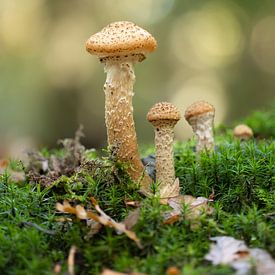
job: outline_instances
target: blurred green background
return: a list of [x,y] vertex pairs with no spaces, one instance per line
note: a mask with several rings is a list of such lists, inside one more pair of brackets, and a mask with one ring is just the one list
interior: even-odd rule
[[[248,114],[253,110],[265,106],[275,98],[275,0],[237,0],[233,1],[181,0],[93,0],[0,0],[0,155],[19,155],[22,148],[36,146],[55,146],[57,139],[73,136],[78,124],[83,124],[85,135],[84,143],[89,147],[102,147],[106,145],[106,132],[104,122],[104,99],[103,86],[105,79],[103,68],[96,57],[89,55],[85,50],[85,42],[90,36],[111,22],[124,20],[133,21],[153,34],[158,42],[158,49],[143,62],[136,65],[136,79],[134,103],[134,113],[139,143],[153,142],[153,131],[151,126],[146,120],[146,113],[153,104],[160,101],[169,101],[177,105],[183,113],[185,108],[195,100],[202,99],[209,101],[216,107],[216,123],[229,123]],[[183,140],[190,137],[191,129],[183,119],[177,124],[176,137]]]

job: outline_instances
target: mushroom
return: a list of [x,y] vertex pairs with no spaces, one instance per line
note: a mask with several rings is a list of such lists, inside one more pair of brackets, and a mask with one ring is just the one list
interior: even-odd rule
[[242,140],[246,140],[252,137],[253,137],[253,133],[252,129],[248,126],[244,124],[239,124],[241,125],[238,125],[234,128],[233,133],[234,137],[235,137]]
[[197,101],[188,107],[185,112],[185,118],[189,124],[190,124],[197,139],[196,152],[198,153],[205,149],[209,150],[213,149],[214,145],[213,129],[213,125],[215,112],[215,108],[210,104],[204,101]]
[[113,149],[118,160],[129,164],[127,171],[131,178],[135,181],[140,181],[141,187],[141,191],[146,194],[150,193],[149,187],[152,180],[146,172],[139,156],[135,126],[134,125],[132,99],[133,95],[133,87],[135,80],[134,68],[133,66],[136,62],[140,62],[145,59],[145,55],[155,50],[157,45],[156,41],[152,35],[132,22],[121,21],[109,24],[99,32],[91,36],[86,43],[86,48],[88,52],[99,57],[100,62],[104,64],[104,68],[107,75],[106,81],[104,86],[105,98],[105,120],[107,129],[108,143],[109,147]]
[[[154,105],[149,111],[147,115],[147,120],[153,125],[155,132],[156,159],[156,180],[159,184],[160,194],[161,198],[164,198],[168,190],[172,188],[175,182],[175,173],[174,164],[173,147],[174,131],[174,127],[180,118],[180,113],[176,106],[170,103],[165,102],[161,102]],[[169,194],[170,197],[178,195],[178,191],[174,194]]]

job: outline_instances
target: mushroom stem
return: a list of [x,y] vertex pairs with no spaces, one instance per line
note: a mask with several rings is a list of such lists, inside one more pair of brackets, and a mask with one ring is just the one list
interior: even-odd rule
[[170,103],[166,102],[161,102],[154,105],[149,111],[147,115],[147,120],[153,125],[155,132],[156,161],[156,180],[159,185],[159,191],[161,199],[166,199],[170,197],[178,196],[179,192],[179,183],[175,181],[174,159],[173,152],[174,127],[180,118],[180,113],[177,108],[177,107]]
[[120,61],[114,58],[110,58],[101,61],[105,63],[105,71],[107,75],[106,81],[104,86],[105,98],[105,118],[107,129],[108,143],[114,150],[116,156],[119,161],[130,164],[127,171],[134,181],[140,182],[141,186],[141,191],[145,194],[150,194],[149,187],[152,181],[148,174],[145,173],[145,169],[140,159],[138,150],[136,133],[133,116],[132,98],[134,94],[133,91],[133,87],[135,79],[133,64],[136,60],[122,60]]
[[159,189],[162,190],[167,186],[172,186],[175,181],[174,158],[173,153],[173,149],[174,131],[173,129],[176,123],[172,124],[168,124],[164,121],[159,123],[154,123],[155,131],[155,135],[156,157],[156,179],[159,184]]
[[206,148],[208,150],[212,150],[214,147],[213,126],[213,119],[214,115],[212,111],[208,113],[195,117],[190,118],[189,122],[192,127],[193,131],[196,136],[197,141],[196,148],[196,152],[200,152]]

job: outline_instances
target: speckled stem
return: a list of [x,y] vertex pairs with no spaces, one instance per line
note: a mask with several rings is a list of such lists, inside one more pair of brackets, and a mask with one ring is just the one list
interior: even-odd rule
[[149,186],[153,180],[146,174],[145,169],[140,159],[137,143],[136,133],[134,123],[133,115],[132,98],[134,94],[133,91],[133,87],[135,80],[135,76],[132,62],[105,61],[105,71],[107,74],[107,78],[104,86],[105,98],[105,118],[107,130],[108,144],[114,149],[117,159],[122,162],[129,164],[128,173],[133,180],[141,183],[141,191],[146,194],[149,192]]
[[174,133],[173,129],[176,123],[170,122],[163,121],[159,122],[154,122],[155,134],[156,158],[156,180],[159,184],[160,194],[163,187],[169,185],[173,185],[175,181],[174,158],[173,151],[173,147]]
[[197,139],[196,152],[198,153],[205,149],[210,150],[212,150],[214,147],[213,126],[214,114],[213,112],[209,112],[209,113],[194,117],[190,119],[190,124],[192,127]]

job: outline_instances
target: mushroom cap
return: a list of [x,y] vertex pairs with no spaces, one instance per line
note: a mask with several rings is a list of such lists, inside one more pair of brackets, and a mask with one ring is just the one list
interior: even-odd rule
[[90,53],[97,56],[101,57],[114,56],[118,56],[132,54],[146,54],[151,52],[155,50],[157,46],[157,43],[155,39],[150,33],[131,22],[125,21],[118,21],[120,22],[115,22],[108,25],[100,31],[90,37],[86,43],[86,50]]
[[205,101],[196,101],[187,108],[185,112],[185,118],[188,122],[190,118],[201,115],[211,112],[215,112],[215,110],[214,106]]
[[251,128],[248,126],[244,124],[239,124],[241,125],[238,125],[234,128],[233,133],[235,137],[242,138],[249,138],[253,136],[253,132]]
[[155,104],[149,111],[147,115],[147,119],[149,122],[160,121],[164,120],[167,121],[176,121],[180,120],[181,116],[179,111],[177,107],[170,103],[166,102],[162,102]]

